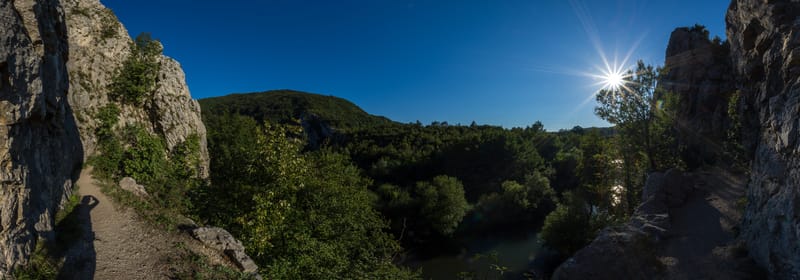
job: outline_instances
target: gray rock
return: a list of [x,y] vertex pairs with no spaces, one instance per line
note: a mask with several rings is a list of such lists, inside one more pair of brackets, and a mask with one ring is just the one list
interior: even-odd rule
[[9,277],[10,270],[26,263],[39,238],[53,240],[54,215],[64,198],[69,196],[72,184],[71,178],[79,168],[83,157],[78,130],[72,117],[72,109],[67,101],[68,82],[67,73],[68,48],[66,27],[62,8],[57,0],[0,0],[0,89],[0,280]]
[[[127,31],[114,14],[97,0],[63,0],[70,48],[69,53],[71,60],[67,65],[70,79],[69,102],[73,106],[83,145],[86,158],[95,152],[97,140],[94,132],[99,122],[93,117],[98,110],[111,102],[106,89],[111,82],[114,74],[129,54],[132,40]],[[121,111],[119,125],[139,125],[165,139],[165,143],[169,151],[192,135],[198,135],[200,142],[200,162],[198,170],[200,177],[206,178],[208,174],[208,155],[206,145],[206,131],[201,119],[199,104],[191,96],[185,80],[185,75],[178,62],[163,55],[159,60],[161,67],[158,75],[157,86],[151,100],[142,106],[135,106],[119,104]]]
[[797,23],[800,16],[800,2],[785,0],[772,1],[735,0],[731,5],[726,16],[728,38],[730,42],[732,62],[738,76],[744,111],[743,126],[745,147],[752,153],[751,175],[747,193],[748,199],[741,230],[749,252],[758,264],[768,269],[772,279],[791,279],[800,275],[800,187],[800,145],[797,140],[797,130],[800,119],[800,70],[797,59],[800,52],[800,27]]
[[579,251],[557,268],[552,278],[556,280],[567,279],[653,279],[653,275],[659,275],[660,262],[653,253],[653,243],[646,233],[630,227],[616,227],[603,230],[591,244]]
[[667,48],[664,66],[669,71],[660,77],[660,85],[665,91],[678,96],[676,119],[676,140],[682,147],[681,157],[691,169],[702,165],[722,162],[725,154],[725,141],[731,122],[727,115],[728,101],[736,89],[735,77],[728,53],[728,47],[723,44],[716,44],[709,39],[707,34],[698,29],[682,27],[673,30]]
[[122,189],[132,193],[137,196],[140,197],[148,197],[149,195],[146,190],[145,187],[137,183],[133,178],[129,177],[124,177],[124,178],[120,180],[119,185]]
[[226,255],[243,271],[249,273],[258,279],[262,279],[258,274],[258,267],[255,263],[245,252],[245,248],[240,241],[236,239],[228,232],[224,229],[215,227],[202,227],[191,230],[192,236],[206,245],[216,250],[222,251]]
[[557,270],[554,279],[652,279],[662,273],[659,268],[661,264],[655,253],[655,247],[659,241],[669,238],[671,226],[669,209],[679,206],[686,200],[687,192],[691,190],[694,183],[692,177],[676,169],[672,169],[664,173],[656,172],[649,174],[643,190],[643,202],[637,209],[626,226],[605,229],[598,235],[592,243],[577,252],[571,259],[560,266]]
[[[77,176],[82,161],[94,153],[97,140],[94,133],[98,123],[94,116],[98,109],[110,103],[106,89],[114,73],[128,54],[132,40],[112,12],[95,0],[0,0],[0,77],[0,279],[6,278],[10,269],[26,263],[37,239],[53,239],[53,216],[64,199],[70,195],[73,177]],[[158,87],[151,101],[141,107],[121,106],[120,124],[137,124],[163,137],[169,150],[193,135],[197,135],[200,141],[200,161],[197,167],[198,177],[208,177],[208,157],[206,147],[205,129],[201,121],[199,104],[191,98],[178,62],[166,57],[160,57],[161,69],[159,74]]]

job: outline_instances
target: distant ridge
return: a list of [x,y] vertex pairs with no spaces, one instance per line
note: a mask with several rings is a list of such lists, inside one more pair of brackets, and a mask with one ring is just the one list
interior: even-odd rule
[[250,93],[239,93],[218,97],[205,98],[199,100],[204,115],[218,115],[226,113],[233,113],[251,117],[260,122],[266,120],[273,123],[293,123],[309,121],[320,122],[338,131],[350,131],[368,127],[395,123],[387,118],[370,114],[351,102],[342,98],[292,90],[284,89]]

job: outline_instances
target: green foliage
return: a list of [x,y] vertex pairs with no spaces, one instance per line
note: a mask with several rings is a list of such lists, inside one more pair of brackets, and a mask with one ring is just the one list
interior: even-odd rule
[[148,185],[153,182],[158,178],[164,175],[168,161],[165,153],[166,148],[161,138],[150,133],[142,127],[138,126],[128,126],[123,132],[123,141],[130,146],[126,149],[121,163],[123,175],[132,177],[141,183]]
[[44,242],[40,240],[40,242],[37,242],[37,246],[30,258],[28,266],[21,267],[13,272],[13,277],[18,280],[29,280],[52,279],[56,279],[60,265],[52,256]]
[[568,193],[564,197],[564,201],[557,206],[555,210],[546,217],[540,233],[540,237],[550,247],[557,250],[565,255],[572,255],[574,252],[588,244],[594,236],[590,223],[590,215],[585,204],[574,196]]
[[142,33],[136,37],[135,41],[131,46],[131,52],[120,68],[115,74],[109,86],[110,96],[115,100],[124,103],[138,106],[143,104],[156,88],[158,75],[160,64],[158,60],[162,50],[161,44],[147,33]]
[[343,278],[414,278],[414,273],[399,268],[392,263],[392,257],[401,249],[396,241],[384,231],[388,225],[373,208],[374,196],[366,189],[372,182],[360,175],[359,169],[349,163],[349,158],[326,148],[313,153],[301,153],[302,142],[288,137],[287,126],[260,125],[250,118],[227,114],[206,120],[210,127],[219,128],[209,130],[209,149],[211,153],[212,184],[195,193],[196,213],[208,222],[224,226],[244,242],[248,252],[262,268],[262,274],[271,279],[328,279],[333,275]]
[[[556,205],[557,198],[565,191],[573,190],[575,198],[563,199],[561,216],[574,217],[579,212],[586,218],[571,228],[585,235],[582,242],[590,240],[599,227],[616,221],[625,214],[616,212],[612,186],[635,180],[626,180],[617,159],[630,159],[630,163],[646,164],[644,153],[634,149],[630,158],[622,152],[620,129],[577,128],[547,133],[540,123],[524,128],[509,129],[473,124],[466,126],[436,122],[428,125],[359,120],[367,114],[348,102],[339,109],[335,98],[281,91],[202,100],[211,158],[212,184],[193,193],[195,209],[203,222],[225,227],[244,240],[269,278],[318,278],[325,274],[345,275],[349,278],[382,278],[351,267],[387,267],[391,273],[410,273],[396,270],[389,257],[399,251],[396,239],[420,248],[442,246],[433,242],[457,240],[481,230],[498,230],[500,225],[519,230],[532,230]],[[299,128],[298,118],[304,118],[306,133],[323,123],[336,128],[321,147],[305,147],[300,133],[286,130]],[[373,237],[388,230],[380,214],[386,218],[394,236]],[[370,257],[342,259],[355,251]],[[369,225],[367,230],[347,230],[354,224]],[[382,242],[361,239],[365,233]],[[564,227],[564,217],[551,224]]]
[[123,154],[123,148],[119,141],[114,133],[114,127],[118,121],[120,110],[116,105],[110,103],[99,109],[95,116],[98,122],[98,126],[95,131],[98,141],[98,149],[102,156],[93,157],[90,161],[98,171],[104,174],[117,174],[119,169],[119,163],[121,162]]
[[597,115],[615,125],[620,132],[617,138],[618,159],[622,159],[622,184],[626,188],[628,212],[632,212],[634,207],[638,202],[639,194],[646,172],[665,169],[682,165],[677,156],[677,147],[673,136],[676,96],[662,91],[658,86],[657,82],[663,71],[639,61],[635,70],[629,71],[624,80],[625,85],[619,89],[602,90],[597,94],[598,107],[594,108]]
[[169,154],[162,138],[149,132],[145,128],[135,125],[124,127],[119,133],[115,128],[120,110],[115,104],[111,103],[99,109],[95,116],[99,123],[95,131],[98,141],[98,154],[91,157],[89,161],[95,168],[95,173],[105,180],[107,184],[114,184],[123,177],[132,177],[139,183],[144,185],[151,197],[145,201],[117,188],[104,188],[105,192],[124,205],[131,206],[147,219],[170,228],[174,227],[180,213],[187,213],[191,207],[188,196],[203,183],[199,178],[200,166],[200,138],[196,135],[189,135],[186,140],[176,145]]
[[417,182],[415,189],[415,193],[418,198],[420,205],[421,216],[429,225],[436,232],[443,235],[451,235],[462,219],[467,211],[469,206],[464,196],[464,189],[462,184],[457,178],[442,175],[434,177],[431,182]]
[[[31,256],[27,265],[19,268],[13,272],[14,277],[21,280],[56,279],[59,271],[64,264],[61,260],[64,253],[67,250],[81,238],[82,234],[82,228],[76,211],[80,203],[80,196],[75,193],[68,198],[63,208],[56,213],[55,222],[55,227],[56,241],[48,243],[43,240],[39,240]],[[77,193],[77,187],[72,190]]]
[[169,265],[170,279],[187,279],[202,280],[207,279],[211,280],[216,279],[234,279],[241,280],[254,279],[250,275],[230,267],[216,264],[212,265],[210,260],[206,257],[196,253],[186,248],[185,244],[179,242],[174,245],[175,251],[166,256],[166,261]]
[[213,115],[218,115],[228,113],[235,113],[251,117],[260,122],[265,121],[276,124],[300,125],[296,121],[303,120],[309,122],[313,129],[320,129],[319,125],[326,125],[341,131],[351,131],[356,129],[391,123],[387,118],[370,115],[349,101],[340,98],[289,90],[276,90],[258,93],[236,94],[219,97],[207,98],[199,100],[202,107],[204,118]]
[[727,109],[727,115],[730,121],[725,142],[724,142],[726,150],[734,162],[741,164],[746,161],[746,153],[742,143],[742,116],[740,107],[741,105],[741,93],[737,90],[729,98]]
[[656,155],[656,143],[661,135],[657,129],[658,113],[658,98],[656,94],[659,69],[639,61],[636,69],[628,72],[625,79],[625,86],[618,89],[601,90],[597,96],[598,107],[595,108],[595,114],[615,125],[621,130],[621,135],[630,139],[635,149],[644,153],[647,157],[650,170],[655,170],[659,168]]
[[109,39],[115,37],[118,33],[119,22],[117,18],[112,11],[108,9],[104,9],[101,13],[101,25],[100,35],[101,39]]

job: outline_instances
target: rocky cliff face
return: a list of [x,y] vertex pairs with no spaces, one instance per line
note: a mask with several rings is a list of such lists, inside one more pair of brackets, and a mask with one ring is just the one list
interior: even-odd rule
[[61,5],[56,0],[0,0],[0,78],[0,278],[5,278],[9,269],[17,265],[25,264],[38,238],[53,239],[53,216],[62,200],[71,190],[73,174],[80,169],[80,163],[83,156],[78,132],[67,97],[69,87],[67,65],[69,50],[65,20]]
[[[796,279],[800,274],[800,170],[800,40],[800,2],[793,0],[733,0],[726,15],[728,43],[711,42],[702,29],[679,28],[672,33],[665,64],[668,71],[661,82],[664,88],[680,97],[677,114],[678,138],[688,149],[684,157],[691,166],[719,162],[722,158],[726,133],[735,122],[727,114],[731,94],[738,93],[740,100],[732,105],[738,108],[744,149],[750,157],[750,173],[746,188],[747,205],[741,220],[739,238],[743,241],[749,256],[774,279]],[[637,261],[641,261],[641,250],[630,248],[642,231],[649,236],[648,240],[660,240],[659,231],[649,232],[637,226],[637,220],[650,217],[644,212],[653,202],[645,197],[633,220],[622,230],[608,230],[559,268],[559,277],[565,279],[578,279],[584,276],[601,276],[616,275],[631,278],[674,277],[674,271],[664,270],[668,274],[611,266],[607,255],[601,252],[621,252],[611,258],[636,266]],[[734,246],[727,249],[730,253],[714,250],[714,261],[717,265],[728,263],[737,268],[747,266],[748,258],[742,258],[741,251]],[[760,273],[754,268],[731,277],[751,277]],[[713,193],[720,190],[718,184],[714,184],[707,191]],[[667,228],[653,220],[644,220],[660,228]],[[661,258],[660,263],[669,266],[669,259]],[[726,268],[714,273],[730,272],[734,270]],[[736,214],[728,220],[739,221]],[[702,230],[706,230],[715,223],[710,223]],[[675,214],[670,209],[668,218]],[[656,254],[669,253],[656,250]]]
[[[86,156],[92,155],[96,148],[97,140],[94,133],[98,123],[94,117],[98,110],[111,102],[108,96],[107,86],[111,83],[112,77],[129,54],[132,41],[126,30],[113,13],[97,0],[63,0],[71,58],[67,66],[70,78],[69,100],[74,110]],[[120,125],[135,124],[143,125],[146,129],[163,137],[169,150],[194,133],[200,138],[201,158],[201,176],[208,177],[208,156],[206,148],[206,131],[200,116],[200,107],[197,101],[192,99],[185,81],[184,73],[177,61],[165,56],[161,56],[157,88],[152,98],[142,106],[118,104],[121,108]]]
[[[11,268],[25,264],[39,238],[52,239],[53,217],[63,199],[68,196],[84,159],[93,154],[96,148],[95,128],[98,124],[94,117],[98,109],[109,103],[107,87],[114,73],[128,55],[132,40],[112,12],[95,0],[0,0],[0,126],[0,279],[4,279]],[[169,150],[193,135],[197,135],[200,140],[201,157],[200,176],[208,176],[208,159],[204,126],[201,121],[199,104],[190,96],[180,64],[170,58],[161,55],[157,87],[151,99],[140,107],[121,105],[120,125],[137,124],[163,137]]]
[[800,2],[787,0],[777,1],[735,0],[731,5],[727,14],[727,32],[731,46],[731,55],[738,78],[739,88],[741,92],[744,117],[745,145],[753,154],[750,181],[748,187],[748,201],[742,226],[743,236],[747,243],[751,254],[759,264],[769,269],[771,275],[777,279],[788,279],[800,275],[800,187],[800,145],[798,131],[800,127]]
[[736,89],[735,78],[730,61],[728,44],[715,40],[710,40],[708,32],[699,27],[689,28],[676,28],[672,33],[666,52],[666,57],[664,66],[667,72],[661,76],[660,85],[668,92],[677,96],[676,128],[678,134],[676,139],[683,148],[682,159],[692,168],[705,164],[711,164],[718,161],[725,152],[725,141],[731,125],[728,115],[728,101]]

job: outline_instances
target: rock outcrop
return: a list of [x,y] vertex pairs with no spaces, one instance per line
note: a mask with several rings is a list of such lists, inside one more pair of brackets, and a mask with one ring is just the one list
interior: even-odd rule
[[649,175],[643,193],[642,203],[626,225],[607,229],[601,232],[593,242],[579,251],[557,269],[553,279],[763,279],[763,272],[748,256],[742,244],[735,239],[735,232],[741,218],[741,211],[737,204],[738,199],[744,195],[745,177],[717,168],[712,169],[687,173],[673,169],[663,173],[656,172]]
[[137,183],[134,178],[128,177],[123,177],[118,184],[120,188],[133,194],[138,197],[145,197],[149,196],[144,186]]
[[25,265],[38,239],[53,240],[53,216],[64,197],[68,196],[71,190],[73,176],[78,173],[83,156],[79,135],[67,97],[69,86],[67,64],[69,52],[65,19],[61,5],[56,0],[0,0],[0,78],[0,279],[5,279],[11,269],[19,265]]
[[[38,239],[53,239],[53,217],[63,199],[70,194],[72,184],[84,160],[96,152],[95,130],[97,126],[96,112],[110,102],[107,88],[114,74],[130,52],[132,40],[112,12],[95,0],[0,0],[0,110],[0,279],[5,278],[10,269],[25,264]],[[190,96],[182,69],[176,61],[165,56],[159,56],[160,65],[156,90],[143,106],[120,105],[119,125],[136,124],[162,137],[170,150],[195,134],[200,142],[200,177],[208,177],[208,156],[206,148],[205,128],[201,120],[199,104]]]
[[603,230],[593,242],[579,251],[572,257],[563,263],[555,272],[553,279],[652,279],[656,276],[662,276],[664,268],[655,251],[657,242],[665,239],[671,227],[669,211],[671,207],[679,206],[686,199],[686,192],[693,188],[692,178],[678,171],[672,170],[666,173],[653,173],[648,176],[643,192],[642,204],[638,207],[628,224]]
[[728,106],[731,95],[736,91],[735,77],[730,60],[728,43],[720,40],[710,40],[708,31],[700,26],[677,28],[672,32],[666,52],[664,68],[668,70],[660,79],[659,84],[667,93],[677,98],[676,127],[676,139],[683,148],[681,158],[692,168],[705,164],[712,164],[720,161],[725,154],[727,133],[731,128],[731,122],[728,116]]
[[200,227],[191,230],[192,236],[207,246],[222,252],[226,255],[243,271],[250,274],[257,279],[261,279],[261,277],[258,273],[258,267],[252,259],[246,254],[245,249],[241,242],[232,236],[229,232],[224,229],[215,227]]
[[[132,41],[126,30],[113,13],[97,0],[63,0],[70,48],[70,59],[68,66],[70,81],[69,100],[75,114],[86,156],[94,154],[97,143],[95,132],[98,122],[94,116],[99,109],[107,105],[110,101],[107,88],[114,74],[130,53]],[[128,125],[137,124],[162,137],[169,150],[187,139],[190,135],[197,135],[200,141],[200,176],[208,177],[208,154],[206,148],[206,131],[201,119],[199,103],[190,96],[184,73],[177,61],[162,55],[159,59],[160,66],[156,89],[152,97],[141,106],[119,104],[121,111],[119,125]]]
[[736,0],[731,4],[726,17],[728,37],[730,41],[731,55],[738,78],[739,89],[742,95],[744,143],[746,148],[753,153],[750,181],[748,187],[747,205],[742,226],[742,233],[752,257],[761,265],[767,268],[774,279],[789,279],[800,276],[800,187],[800,144],[798,132],[800,128],[800,2],[787,0],[766,1],[756,0]]

